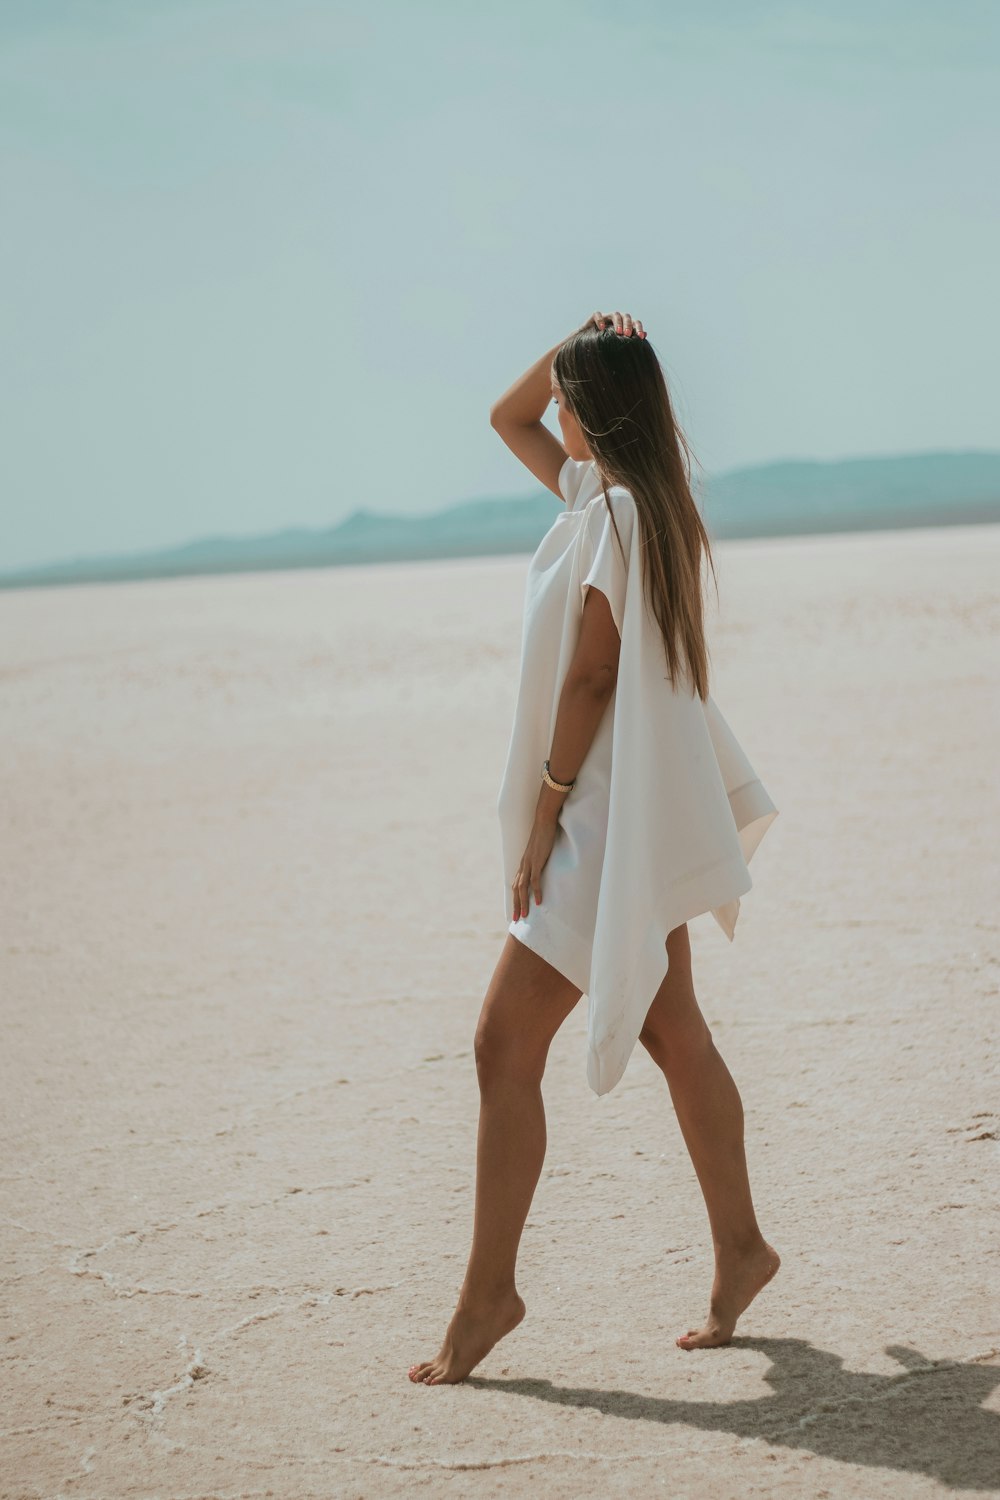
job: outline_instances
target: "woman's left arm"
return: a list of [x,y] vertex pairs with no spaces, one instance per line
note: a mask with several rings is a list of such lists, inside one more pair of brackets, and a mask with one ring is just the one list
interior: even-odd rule
[[[573,782],[590,748],[616,686],[620,646],[620,639],[607,597],[600,589],[588,587],[582,611],[579,641],[562,687],[549,755],[549,772],[555,781]],[[512,887],[515,920],[528,911],[529,893],[533,893],[536,904],[541,904],[541,876],[554,844],[559,815],[567,796],[542,780],[531,833]]]

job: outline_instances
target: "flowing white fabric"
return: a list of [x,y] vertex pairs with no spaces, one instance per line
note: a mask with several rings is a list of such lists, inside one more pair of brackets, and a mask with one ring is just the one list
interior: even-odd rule
[[[548,755],[559,695],[578,632],[586,588],[592,584],[607,594],[621,638],[617,683],[605,735],[610,763],[602,782],[606,803],[606,836],[597,881],[589,954],[566,950],[569,963],[558,963],[566,932],[546,914],[544,905],[509,927],[536,949],[566,971],[588,995],[588,1083],[597,1095],[607,1094],[621,1079],[651,1003],[668,969],[666,938],[671,929],[709,911],[732,942],[742,896],[753,887],[747,864],[778,811],[711,695],[703,702],[685,683],[671,685],[660,629],[646,601],[641,578],[641,526],[631,493],[617,485],[608,491],[627,556],[622,558],[594,465],[567,460],[559,480],[571,511],[588,494],[573,532],[561,527],[562,515],[540,545],[529,571],[518,700],[500,800],[508,922],[512,915],[511,886],[532,822],[543,759]],[[573,808],[589,755],[559,817],[573,830]],[[591,805],[597,794],[585,786],[584,804]],[[564,848],[587,841],[571,837]]]

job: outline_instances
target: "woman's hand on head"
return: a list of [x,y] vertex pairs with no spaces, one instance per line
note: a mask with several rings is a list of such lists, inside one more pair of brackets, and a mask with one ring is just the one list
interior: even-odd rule
[[586,328],[592,325],[600,331],[607,328],[623,336],[630,337],[634,335],[643,338],[647,336],[640,320],[632,318],[632,314],[615,311],[607,314],[596,312],[588,319],[584,326]]

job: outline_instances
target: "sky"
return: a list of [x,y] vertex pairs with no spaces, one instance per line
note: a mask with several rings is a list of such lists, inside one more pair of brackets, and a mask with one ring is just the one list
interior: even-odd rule
[[707,473],[776,460],[998,448],[1000,61],[1000,6],[992,0],[875,0],[774,4],[743,0],[504,0],[503,5],[239,0],[0,0],[0,330],[0,569],[294,526],[329,527],[361,507],[412,516],[475,497],[533,494],[539,487],[489,426],[489,407],[521,373],[596,311],[629,311],[647,327],[699,465]]

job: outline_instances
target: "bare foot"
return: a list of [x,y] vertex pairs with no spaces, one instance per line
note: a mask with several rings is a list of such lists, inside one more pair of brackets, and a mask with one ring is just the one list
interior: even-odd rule
[[689,1329],[687,1334],[678,1336],[675,1343],[685,1349],[716,1347],[730,1342],[738,1319],[764,1285],[772,1279],[781,1263],[777,1250],[764,1240],[750,1255],[722,1255],[718,1261],[712,1290],[709,1316],[701,1329]]
[[502,1300],[486,1305],[471,1306],[460,1296],[458,1305],[446,1332],[441,1349],[435,1359],[413,1365],[408,1372],[412,1382],[429,1384],[456,1383],[464,1379],[502,1337],[518,1325],[525,1315],[525,1304],[519,1295],[513,1291]]

